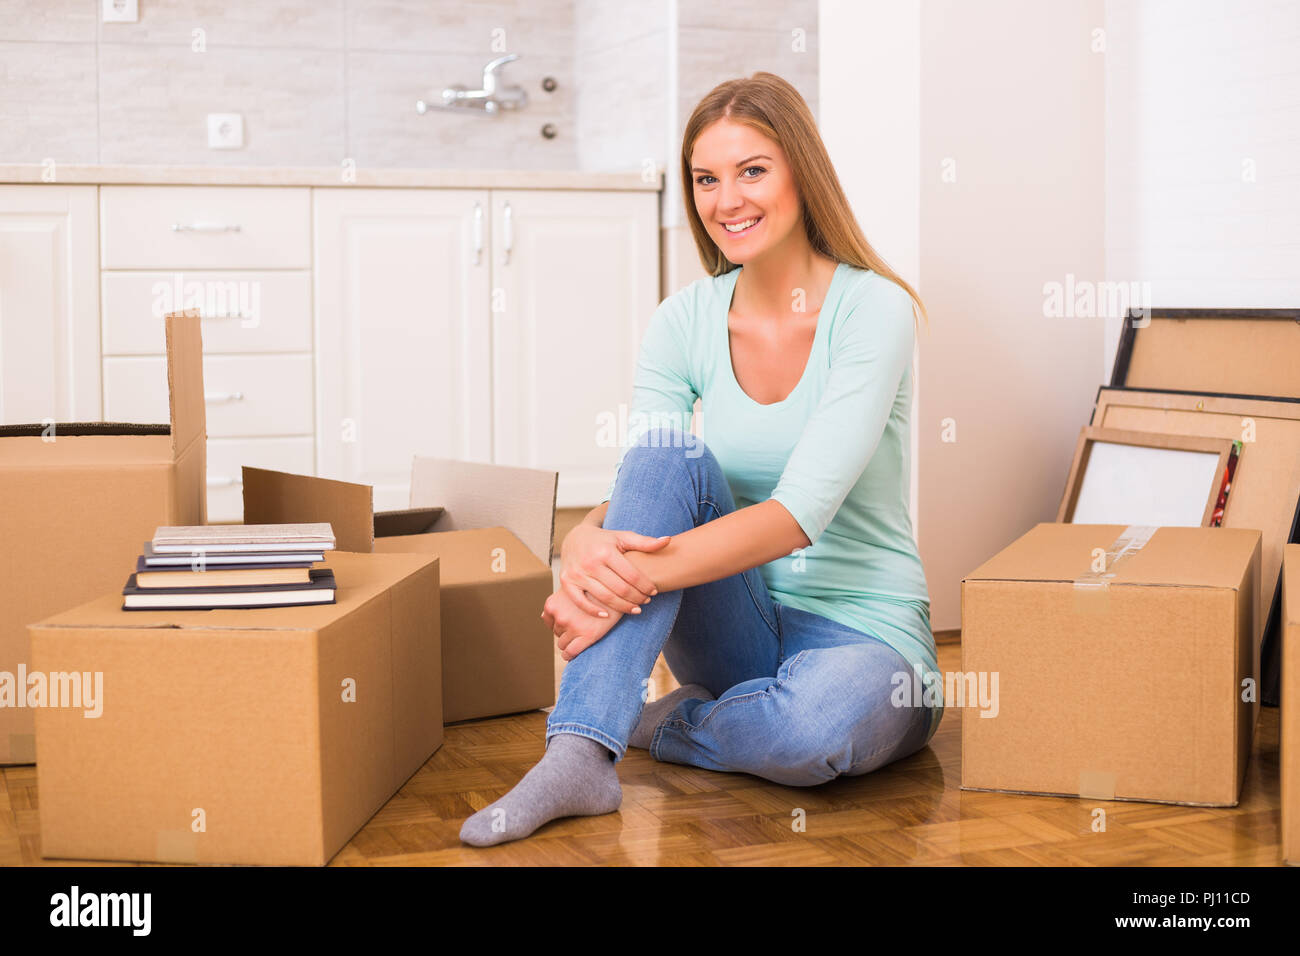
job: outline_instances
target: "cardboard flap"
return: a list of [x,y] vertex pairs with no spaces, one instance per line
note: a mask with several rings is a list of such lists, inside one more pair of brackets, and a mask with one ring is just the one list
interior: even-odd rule
[[420,535],[433,532],[436,522],[444,514],[444,509],[440,507],[418,508],[380,512],[374,515],[374,533],[377,540],[386,537]]
[[558,472],[450,459],[416,457],[413,462],[410,503],[412,507],[442,506],[446,512],[433,529],[438,532],[502,526],[512,531],[547,567],[551,565]]
[[520,539],[503,526],[489,528],[376,538],[375,545],[376,553],[425,553],[438,555],[441,561],[440,586],[445,589],[461,586],[527,579],[540,575],[548,582],[552,581],[550,565],[544,565]]
[[333,527],[337,551],[371,553],[374,544],[373,492],[371,486],[334,480],[242,466],[244,524],[261,524],[311,522],[329,522]]
[[[1129,584],[1167,586],[1236,588],[1262,536],[1258,530],[1169,526],[1158,527],[1147,542],[1111,565],[1110,586]],[[969,574],[962,581],[998,580],[1072,583],[1091,575],[1097,548],[1107,552],[1127,528],[1122,525],[1046,523],[1040,523]]]
[[166,349],[173,457],[179,459],[195,440],[206,440],[205,404],[203,378],[200,310],[195,308],[167,314],[165,318]]

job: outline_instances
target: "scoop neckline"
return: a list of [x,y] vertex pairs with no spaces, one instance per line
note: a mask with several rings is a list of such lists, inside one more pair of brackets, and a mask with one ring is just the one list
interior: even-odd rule
[[729,320],[729,312],[734,299],[735,286],[743,266],[730,270],[730,286],[724,298],[722,313],[722,334],[724,342],[724,358],[727,369],[727,376],[734,390],[752,406],[762,409],[771,409],[783,406],[790,402],[803,387],[809,376],[823,333],[823,327],[827,324],[823,319],[827,304],[836,290],[847,263],[837,262],[817,317],[813,343],[800,378],[796,384],[786,396],[777,402],[769,403],[758,402],[740,386],[731,358]]

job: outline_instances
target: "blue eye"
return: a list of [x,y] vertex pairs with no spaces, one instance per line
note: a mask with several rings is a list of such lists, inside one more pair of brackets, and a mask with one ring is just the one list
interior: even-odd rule
[[[700,176],[696,177],[695,182],[700,185],[705,185],[704,180],[715,178],[708,174],[701,174]],[[748,172],[751,170],[757,170],[760,174],[766,171],[765,167],[755,165],[748,167],[742,172]]]

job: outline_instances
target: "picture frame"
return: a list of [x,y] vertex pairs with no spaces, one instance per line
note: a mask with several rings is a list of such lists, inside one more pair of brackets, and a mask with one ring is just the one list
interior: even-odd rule
[[1223,517],[1219,497],[1226,495],[1225,484],[1241,444],[1229,438],[1164,433],[1090,426],[1082,427],[1056,519],[1065,523],[1172,525],[1210,527]]

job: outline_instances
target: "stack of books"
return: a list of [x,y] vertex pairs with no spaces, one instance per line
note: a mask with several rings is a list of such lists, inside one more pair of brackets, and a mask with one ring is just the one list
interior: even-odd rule
[[311,566],[324,560],[324,552],[336,546],[330,523],[301,523],[295,524],[185,526],[160,526],[137,560],[137,566],[123,590],[125,610],[163,609],[190,610],[294,606],[335,603],[336,586],[332,569]]

